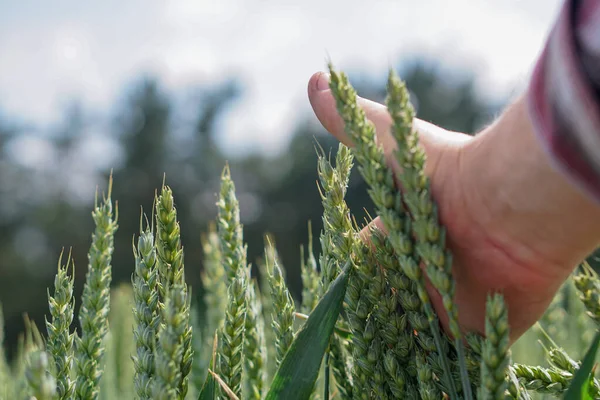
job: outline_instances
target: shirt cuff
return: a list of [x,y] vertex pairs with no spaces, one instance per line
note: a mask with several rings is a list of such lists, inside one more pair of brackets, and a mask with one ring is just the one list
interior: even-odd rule
[[593,36],[600,28],[600,2],[592,0],[593,2],[566,0],[533,72],[527,95],[529,111],[533,124],[535,133],[553,162],[554,166],[567,175],[570,180],[595,199],[600,202],[600,99],[597,93],[596,78],[588,70],[596,71],[600,68],[594,61],[597,54],[593,50],[597,44],[600,49],[599,36]]

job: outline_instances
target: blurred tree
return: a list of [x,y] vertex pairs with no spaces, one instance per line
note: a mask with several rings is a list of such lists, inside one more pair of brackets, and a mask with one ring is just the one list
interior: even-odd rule
[[[139,231],[140,205],[150,216],[154,192],[161,186],[166,172],[166,182],[173,188],[181,226],[188,280],[196,296],[201,294],[199,275],[201,260],[200,234],[215,215],[220,173],[227,159],[215,140],[226,112],[243,93],[243,88],[233,79],[193,89],[191,98],[181,102],[162,87],[157,79],[143,78],[126,90],[126,98],[117,104],[115,116],[110,124],[92,119],[76,103],[67,109],[63,121],[55,128],[46,128],[35,134],[50,145],[49,153],[53,154],[52,168],[24,166],[8,155],[10,144],[26,136],[0,123],[0,299],[4,304],[8,321],[7,342],[11,347],[22,328],[22,313],[27,311],[40,326],[47,308],[45,287],[51,286],[59,251],[64,246],[73,246],[76,265],[76,295],[80,294],[87,265],[86,257],[93,227],[89,197],[78,198],[82,176],[98,185],[100,194],[106,190],[107,166],[83,175],[90,167],[79,151],[93,129],[101,126],[100,142],[113,143],[116,147],[98,146],[95,151],[99,157],[114,163],[113,199],[118,202],[119,224],[113,261],[113,284],[130,281],[133,265],[131,240]],[[299,244],[307,242],[307,221],[312,220],[315,251],[319,251],[318,237],[321,229],[321,202],[317,188],[315,145],[320,145],[334,157],[337,144],[310,115],[296,128],[288,150],[276,157],[260,154],[229,160],[240,203],[245,239],[249,246],[248,260],[253,263],[262,255],[264,233],[272,233],[287,271],[287,278],[295,297],[300,297]],[[452,75],[427,61],[408,65],[400,70],[415,98],[419,117],[450,129],[474,132],[482,122],[491,119],[493,108],[478,95],[470,74]],[[359,173],[353,173],[347,199],[359,223],[363,224],[372,207]],[[361,95],[383,102],[385,81],[360,77],[352,80]],[[31,258],[27,247],[35,239],[43,245],[37,257]]]
[[112,197],[117,203],[119,214],[119,228],[115,236],[115,251],[113,257],[113,280],[117,282],[130,279],[133,269],[133,256],[131,242],[133,236],[139,234],[141,206],[150,219],[152,215],[153,197],[156,189],[160,189],[169,155],[169,137],[171,109],[169,100],[155,79],[146,78],[134,86],[115,119],[113,130],[123,149],[123,160],[119,168],[113,171],[114,184]]

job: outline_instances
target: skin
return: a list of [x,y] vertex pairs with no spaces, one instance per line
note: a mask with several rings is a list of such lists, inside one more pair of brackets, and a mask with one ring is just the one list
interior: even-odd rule
[[[561,285],[573,270],[600,242],[600,206],[553,165],[535,135],[523,94],[508,107],[494,123],[475,136],[449,131],[417,119],[415,123],[427,156],[426,173],[431,179],[432,194],[438,204],[440,220],[446,226],[448,245],[454,256],[453,270],[456,281],[456,298],[461,328],[465,331],[484,333],[485,302],[488,292],[497,291],[503,293],[508,309],[512,341],[516,340],[540,318]],[[308,95],[315,114],[326,130],[346,145],[353,146],[344,129],[344,124],[337,112],[326,73],[318,72],[311,77],[308,86]],[[388,163],[396,174],[402,173],[391,157],[396,145],[390,133],[391,119],[385,106],[359,97],[359,104],[376,127],[379,142],[383,145]],[[447,318],[438,293],[429,285],[428,290],[443,326],[447,330]],[[374,222],[384,228],[378,217]]]

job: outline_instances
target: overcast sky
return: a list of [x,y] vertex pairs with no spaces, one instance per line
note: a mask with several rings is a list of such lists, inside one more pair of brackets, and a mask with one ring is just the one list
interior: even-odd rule
[[294,124],[307,112],[306,83],[312,73],[324,68],[327,55],[338,68],[366,71],[372,76],[385,76],[387,67],[417,52],[426,54],[449,65],[463,65],[477,72],[479,86],[493,96],[506,95],[506,91],[524,84],[561,4],[560,0],[304,0],[190,0],[170,1],[144,0],[64,1],[0,0],[0,113],[43,124],[59,120],[66,102],[74,97],[81,99],[88,108],[107,109],[117,99],[124,85],[143,73],[153,72],[168,88],[179,89],[197,83],[217,81],[235,73],[243,79],[246,92],[234,111],[237,117],[228,119],[221,136],[231,151],[258,150],[273,152],[284,147]]

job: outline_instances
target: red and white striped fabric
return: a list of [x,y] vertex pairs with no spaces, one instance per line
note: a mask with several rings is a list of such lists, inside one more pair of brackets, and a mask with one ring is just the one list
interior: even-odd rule
[[597,200],[600,201],[600,0],[566,0],[533,72],[528,92],[528,105],[536,133],[558,168],[563,171],[576,183]]

